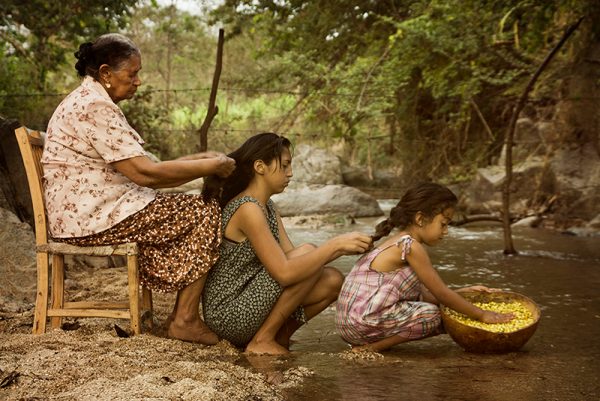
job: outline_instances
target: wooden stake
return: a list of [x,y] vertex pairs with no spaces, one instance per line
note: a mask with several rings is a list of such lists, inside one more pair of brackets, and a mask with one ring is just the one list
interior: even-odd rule
[[222,60],[224,37],[224,29],[219,29],[217,54],[216,59],[216,64],[213,79],[206,116],[199,130],[200,138],[199,151],[204,153],[207,149],[207,140],[208,130],[214,118],[218,112],[218,108],[215,104],[219,81],[222,68]]

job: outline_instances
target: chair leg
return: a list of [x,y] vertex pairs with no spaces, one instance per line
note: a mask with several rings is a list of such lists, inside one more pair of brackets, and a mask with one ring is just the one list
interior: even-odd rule
[[138,268],[137,255],[127,255],[128,285],[129,294],[130,312],[131,328],[134,334],[141,334],[140,321],[139,283]]
[[147,322],[147,326],[151,329],[153,328],[153,311],[152,292],[149,288],[142,287],[142,304],[143,316],[143,320]]
[[[64,256],[61,254],[54,254],[52,257],[52,300],[51,305],[52,309],[62,309],[64,305]],[[54,329],[60,328],[62,323],[62,317],[58,316],[51,316],[51,327]]]
[[32,329],[33,334],[45,334],[48,302],[48,288],[49,280],[48,282],[49,265],[48,254],[44,252],[40,252],[36,254],[37,274],[37,281],[36,304],[34,314],[33,331]]

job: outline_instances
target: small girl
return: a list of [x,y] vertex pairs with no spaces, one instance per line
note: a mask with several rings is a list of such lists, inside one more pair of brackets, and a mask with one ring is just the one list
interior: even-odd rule
[[203,191],[205,197],[218,197],[223,208],[222,224],[224,236],[217,263],[210,271],[203,294],[204,321],[213,331],[236,346],[245,347],[246,353],[265,354],[286,354],[288,350],[291,335],[305,322],[319,313],[336,300],[343,281],[343,275],[336,269],[324,265],[343,255],[365,253],[373,242],[367,234],[351,233],[335,237],[318,247],[307,244],[295,247],[288,237],[279,214],[270,198],[285,189],[292,176],[290,141],[274,133],[263,133],[250,138],[238,149],[229,155],[237,163],[234,172],[224,180],[215,176],[207,178]]
[[[433,267],[423,244],[433,246],[448,233],[448,225],[452,219],[457,198],[448,188],[434,183],[424,183],[410,188],[391,211],[389,217],[377,225],[373,241],[388,235],[395,226],[401,230],[358,260],[344,282],[336,307],[336,326],[343,339],[353,345],[353,351],[369,350],[377,352],[404,342],[441,334],[443,330],[438,304],[443,304],[474,319],[489,323],[501,323],[512,319],[512,314],[501,314],[480,309],[467,301],[455,291],[448,288]],[[458,290],[494,291],[483,286],[473,286]]]

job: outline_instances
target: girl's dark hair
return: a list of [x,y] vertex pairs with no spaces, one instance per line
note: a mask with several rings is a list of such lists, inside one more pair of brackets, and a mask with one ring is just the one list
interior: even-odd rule
[[94,42],[88,42],[81,44],[78,51],[73,54],[78,60],[74,66],[80,77],[91,76],[99,81],[99,69],[101,65],[106,64],[115,70],[119,70],[124,62],[128,60],[133,55],[140,54],[139,48],[128,38],[120,34],[114,33],[110,33],[99,36]]
[[283,153],[285,149],[291,150],[291,142],[286,138],[274,133],[260,133],[248,139],[236,150],[227,155],[234,159],[236,164],[235,168],[232,174],[224,179],[214,175],[205,178],[203,186],[202,194],[205,200],[216,198],[223,207],[232,199],[244,190],[249,184],[255,173],[254,168],[254,162],[261,159],[266,165],[276,159],[280,162]]
[[413,224],[416,215],[419,211],[428,219],[432,219],[438,214],[451,207],[455,206],[458,200],[455,194],[446,187],[435,183],[421,183],[409,188],[396,206],[391,209],[390,216],[375,227],[376,231],[372,238],[376,241],[383,237],[388,235],[394,227],[405,228]]

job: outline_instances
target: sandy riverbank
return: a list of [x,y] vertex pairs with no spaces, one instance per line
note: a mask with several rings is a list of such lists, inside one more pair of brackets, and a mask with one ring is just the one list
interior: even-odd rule
[[[211,348],[166,338],[161,325],[169,312],[174,298],[172,294],[154,294],[156,328],[139,336],[120,338],[114,328],[115,323],[127,330],[129,326],[128,320],[92,319],[66,320],[65,330],[54,330],[42,335],[31,335],[32,309],[19,312],[0,312],[0,378],[3,382],[0,391],[0,399],[7,400],[59,399],[80,400],[128,400],[143,399],[166,400],[245,400],[250,399],[273,400],[283,399],[282,389],[292,386],[301,386],[303,378],[312,373],[300,367],[279,370],[276,384],[269,383],[270,373],[254,366],[239,350],[224,341]],[[107,298],[125,292],[126,272],[120,268],[103,269],[92,272],[90,268],[79,267],[68,272],[67,288],[71,288],[70,296],[75,299],[89,296],[96,299]]]

